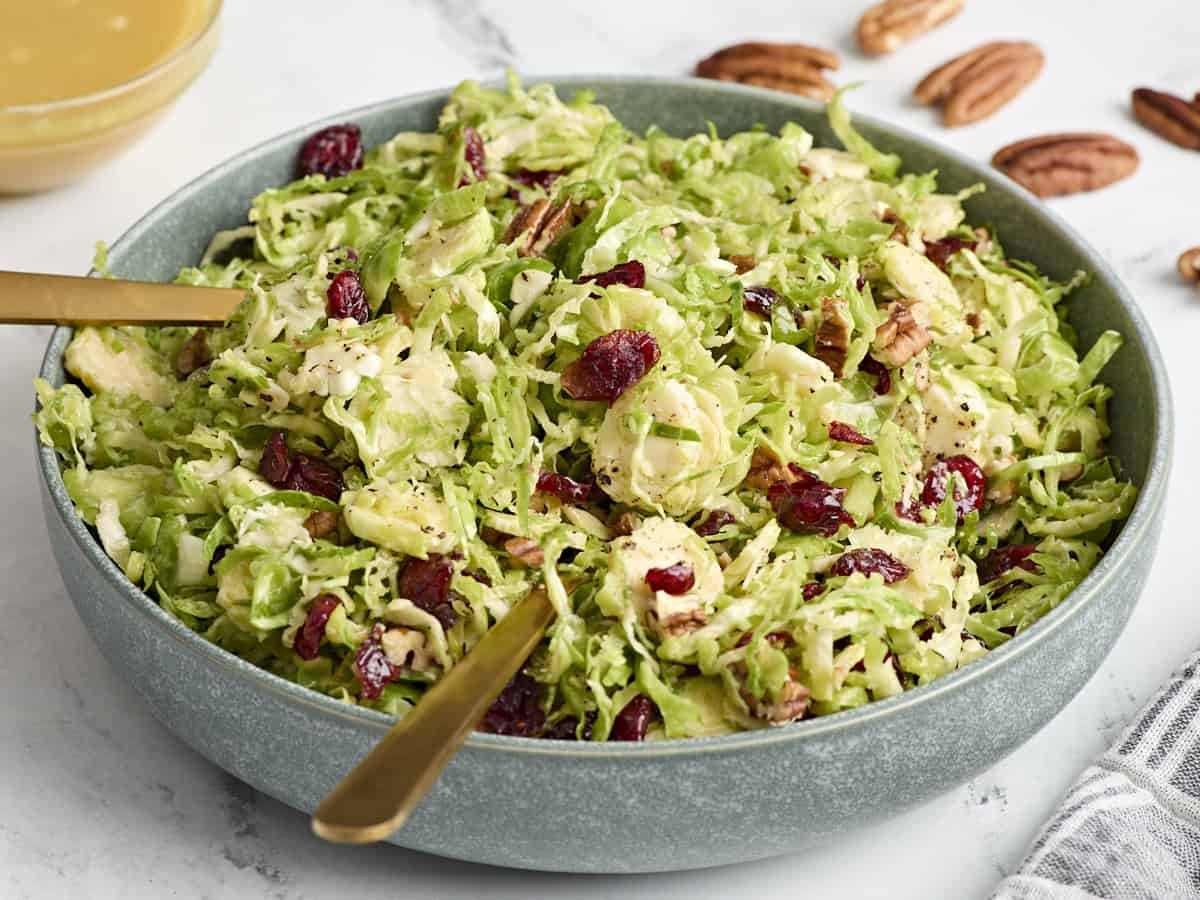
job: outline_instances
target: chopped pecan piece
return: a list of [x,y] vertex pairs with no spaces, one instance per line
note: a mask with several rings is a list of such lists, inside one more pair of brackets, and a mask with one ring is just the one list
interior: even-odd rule
[[993,243],[991,235],[987,228],[977,226],[974,230],[975,242],[974,253],[978,256],[982,257],[990,254],[993,248]]
[[801,478],[790,466],[784,464],[776,454],[767,447],[761,445],[756,447],[752,455],[750,470],[743,482],[745,486],[755,490],[766,491],[773,484],[781,482],[789,484],[796,482]]
[[1135,117],[1146,127],[1175,144],[1189,149],[1200,150],[1200,101],[1190,103],[1182,98],[1172,94],[1147,88],[1137,88],[1132,93],[1132,109]]
[[931,339],[929,333],[916,319],[913,314],[914,302],[898,301],[887,306],[888,318],[877,330],[874,342],[875,354],[888,365],[894,367],[902,366],[928,346]]
[[1041,198],[1099,189],[1129,176],[1137,169],[1140,160],[1134,147],[1112,136],[1099,133],[1066,133],[1034,137],[1011,144],[996,152],[992,164]]
[[694,630],[707,624],[708,618],[702,607],[675,613],[658,622],[658,630],[663,637],[675,637]]
[[179,380],[184,380],[194,372],[208,365],[212,360],[212,354],[207,342],[207,333],[202,329],[198,329],[189,338],[181,348],[176,358],[175,365],[176,374]]
[[907,243],[909,234],[907,225],[891,207],[886,207],[879,219],[886,224],[892,224],[894,227],[889,239],[901,243]]
[[831,368],[836,378],[841,378],[848,351],[852,329],[852,322],[848,314],[848,304],[835,298],[826,297],[822,299],[821,316],[815,339],[815,356]]
[[1177,267],[1180,274],[1185,280],[1194,283],[1200,283],[1200,245],[1184,251],[1178,258]]
[[523,537],[513,537],[504,541],[503,548],[513,557],[514,563],[522,567],[536,568],[541,566],[545,560],[544,553],[541,547],[534,541]]
[[902,44],[930,30],[951,18],[962,10],[965,0],[885,0],[864,13],[859,21],[856,35],[860,47],[866,54],[881,55],[894,51]]
[[312,538],[317,539],[326,537],[336,531],[338,526],[338,512],[319,510],[311,512],[302,525]]
[[728,261],[734,265],[737,274],[742,274],[753,269],[756,265],[756,261],[754,257],[749,255],[740,255],[736,254],[728,256]]
[[943,104],[943,124],[950,127],[968,124],[985,118],[1010,101],[1040,74],[1044,64],[1044,56],[1037,46],[1029,42],[996,41],[985,44],[955,58],[929,73],[914,90],[915,99],[924,104]]
[[531,204],[521,209],[511,222],[503,238],[503,243],[509,243],[521,239],[518,245],[518,255],[523,257],[538,256],[545,252],[555,241],[570,222],[571,214],[571,206],[569,202],[553,204],[546,198],[540,198]]
[[765,87],[828,101],[837,89],[824,77],[824,70],[838,69],[840,62],[837,54],[826,49],[800,44],[749,42],[726,47],[703,60],[697,65],[696,74],[701,77]]
[[630,511],[625,511],[620,513],[610,525],[610,531],[613,538],[618,537],[627,536],[633,533],[641,524],[641,518],[637,513]]
[[803,718],[807,712],[811,693],[809,689],[799,681],[799,671],[792,669],[774,702],[768,702],[754,697],[746,691],[743,695],[752,714],[759,718],[766,719],[770,724],[780,725]]

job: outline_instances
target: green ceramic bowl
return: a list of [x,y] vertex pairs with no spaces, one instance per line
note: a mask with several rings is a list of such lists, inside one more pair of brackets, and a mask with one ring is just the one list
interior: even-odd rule
[[[939,169],[942,186],[951,190],[982,181],[989,189],[968,203],[972,219],[997,225],[1008,251],[1062,278],[1081,268],[1094,273],[1092,283],[1072,296],[1071,320],[1086,347],[1104,329],[1117,329],[1128,339],[1104,375],[1115,388],[1112,448],[1142,491],[1134,509],[1103,561],[1068,599],[1029,631],[981,660],[932,684],[860,709],[775,729],[715,738],[645,744],[580,745],[485,735],[473,735],[393,843],[437,854],[503,866],[581,872],[627,872],[695,868],[752,859],[800,848],[907,809],[970,778],[1011,752],[1058,712],[1093,674],[1120,633],[1146,580],[1157,544],[1169,465],[1171,418],[1166,374],[1148,324],[1104,260],[1046,206],[992,170],[900,130],[860,116],[856,121],[871,141],[902,155],[909,170]],[[308,811],[382,735],[392,722],[380,713],[352,708],[266,673],[199,639],[125,579],[73,511],[53,453],[41,448],[40,465],[48,529],[67,590],[108,660],[133,684],[162,722],[206,757],[256,788],[300,810]],[[240,224],[255,193],[290,180],[297,149],[316,127],[349,120],[359,123],[371,144],[402,130],[432,128],[448,93],[440,91],[350,111],[298,129],[240,155],[196,180],[153,210],[111,248],[112,271],[124,277],[166,281],[199,258],[212,232]],[[629,126],[641,130],[654,123],[683,136],[714,123],[722,133],[795,121],[817,134],[818,143],[833,143],[820,106],[785,95],[706,81],[599,77],[552,79],[563,92],[589,88]],[[55,384],[63,381],[62,356],[71,331],[55,331],[40,374]]]

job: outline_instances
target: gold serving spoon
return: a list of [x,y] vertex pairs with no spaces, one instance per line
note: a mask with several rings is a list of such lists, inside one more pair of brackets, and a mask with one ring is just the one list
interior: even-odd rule
[[[311,820],[314,833],[329,841],[361,844],[382,840],[401,827],[495,699],[536,646],[555,614],[545,588],[535,588],[479,640],[473,649],[435,684],[425,696],[333,790],[319,805]],[[224,322],[244,297],[242,290],[0,271],[0,323],[77,325],[96,324],[170,324],[215,325]]]
[[96,278],[0,271],[0,324],[117,325],[220,325],[227,319],[244,297],[243,290]]
[[554,616],[554,609],[544,588],[538,586],[496,623],[464,658],[451,668],[324,799],[311,818],[314,833],[329,841],[360,844],[383,840],[402,826],[499,693],[528,657]]

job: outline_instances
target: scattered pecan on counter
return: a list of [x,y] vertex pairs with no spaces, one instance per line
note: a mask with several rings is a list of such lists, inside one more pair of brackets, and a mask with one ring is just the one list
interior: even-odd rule
[[860,19],[856,34],[858,43],[863,52],[872,55],[881,55],[893,52],[901,45],[947,21],[963,9],[966,0],[886,0],[866,11]]
[[1200,284],[1200,245],[1184,251],[1178,258],[1177,267],[1180,274],[1186,281]]
[[824,70],[835,70],[841,65],[837,54],[826,49],[800,44],[749,42],[730,46],[720,50],[698,63],[695,73],[701,77],[769,88],[822,100],[831,99],[837,89],[825,77]]
[[1131,97],[1133,114],[1141,124],[1168,140],[1187,149],[1200,150],[1200,93],[1191,102],[1170,93],[1142,87],[1134,90]]
[[1016,142],[997,151],[992,160],[994,166],[1040,197],[1049,197],[1099,189],[1129,176],[1138,168],[1139,156],[1134,147],[1110,135],[1098,133],[1062,133],[1035,137]]
[[954,58],[931,72],[913,90],[917,100],[925,105],[941,104],[943,124],[950,127],[973,123],[987,117],[1013,99],[1040,74],[1044,64],[1044,54],[1035,44],[1025,41],[998,41],[985,44]]

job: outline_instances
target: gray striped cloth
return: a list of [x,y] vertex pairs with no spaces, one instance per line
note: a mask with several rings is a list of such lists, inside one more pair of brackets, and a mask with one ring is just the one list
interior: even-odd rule
[[1113,746],[1085,771],[1075,783],[1057,812],[1042,830],[1016,873],[1003,881],[991,900],[1087,900],[1104,897],[1113,900],[1186,900],[1200,896],[1200,652],[1164,686]]

